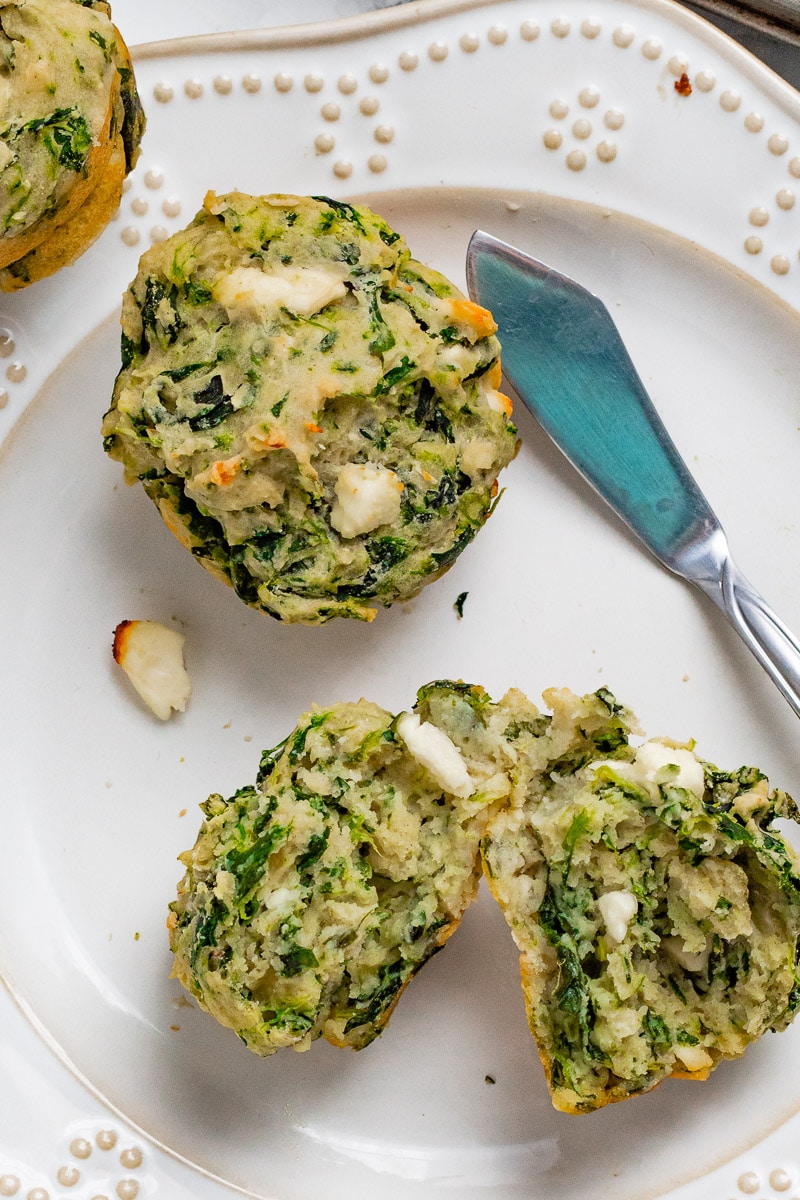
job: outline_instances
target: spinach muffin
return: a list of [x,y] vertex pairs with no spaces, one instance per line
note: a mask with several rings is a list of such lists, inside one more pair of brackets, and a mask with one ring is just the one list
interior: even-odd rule
[[282,744],[263,755],[256,785],[239,790],[228,800],[213,794],[202,807],[206,818],[193,849],[181,856],[186,869],[169,921],[175,975],[205,1008],[258,1055],[269,1055],[284,1046],[304,1051],[320,1035],[336,1045],[362,1049],[383,1030],[405,984],[450,936],[477,890],[480,873],[479,843],[490,813],[509,786],[506,776],[495,769],[492,750],[499,740],[490,728],[493,709],[482,690],[443,682],[421,689],[414,711],[395,716],[366,701],[311,710]]
[[800,877],[797,858],[773,827],[776,817],[798,819],[794,803],[781,791],[770,792],[764,774],[750,767],[727,773],[697,758],[691,746],[657,738],[635,748],[628,741],[633,719],[606,690],[581,699],[566,690],[544,693],[554,717],[535,716],[505,736],[519,747],[511,803],[493,819],[482,846],[486,875],[521,952],[522,979],[530,1025],[543,1060],[555,1107],[579,1114],[648,1090],[669,1075],[703,1080],[721,1060],[735,1058],[768,1029],[785,1029],[799,1006],[798,938],[800,934]]
[[189,227],[146,252],[122,306],[122,366],[102,429],[108,454],[123,463],[128,482],[140,480],[170,529],[209,571],[234,587],[243,601],[283,621],[320,624],[338,615],[372,620],[376,607],[409,598],[448,568],[493,511],[498,473],[516,451],[516,434],[500,384],[499,347],[491,314],[468,300],[437,272],[413,260],[404,239],[369,209],[322,197],[210,195]]
[[414,711],[395,717],[367,701],[311,710],[285,742],[263,756],[257,783],[226,800],[215,794],[202,806],[206,818],[193,849],[181,856],[187,870],[169,917],[175,974],[211,1013],[261,1056],[287,1045],[303,1050],[317,1037],[360,1050],[382,1031],[405,984],[451,934],[475,894],[481,865],[520,951],[524,1000],[556,1109],[579,1114],[646,1092],[668,1076],[702,1080],[723,1060],[735,1058],[766,1031],[786,1028],[800,1006],[800,873],[796,856],[774,827],[775,818],[799,819],[794,802],[752,767],[724,772],[696,757],[692,746],[658,738],[632,746],[633,717],[604,689],[585,697],[554,688],[544,694],[551,716],[514,689],[495,704],[481,688],[440,680],[420,689]]
[[110,6],[102,0],[0,0],[0,288],[6,292],[22,288],[74,261],[104,229],[119,205],[123,180],[136,162],[144,123],[128,50],[110,18]]

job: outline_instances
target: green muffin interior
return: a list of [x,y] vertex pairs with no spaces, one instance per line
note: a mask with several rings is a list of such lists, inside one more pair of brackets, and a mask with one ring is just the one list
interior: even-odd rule
[[551,692],[555,718],[538,746],[524,755],[513,803],[493,820],[484,844],[485,868],[519,946],[529,1020],[547,1071],[555,1106],[579,1113],[650,1089],[671,1073],[703,1079],[720,1060],[737,1056],[766,1030],[785,1028],[799,1005],[798,938],[800,931],[800,881],[796,858],[773,826],[776,816],[797,818],[793,803],[783,792],[770,792],[765,777],[753,767],[727,773],[697,759],[692,748],[661,739],[634,748],[628,740],[632,719],[606,691],[581,700],[569,693]]
[[564,689],[544,693],[553,714],[543,713],[517,690],[495,704],[481,687],[439,680],[420,689],[414,711],[395,716],[366,701],[311,710],[285,742],[263,756],[258,781],[226,801],[214,794],[203,807],[206,818],[194,848],[181,857],[187,870],[169,919],[176,974],[208,1010],[260,1055],[288,1045],[303,1050],[319,1035],[339,1046],[364,1047],[382,1030],[404,985],[450,935],[476,892],[481,864],[520,951],[524,1000],[556,1108],[578,1114],[645,1092],[671,1074],[701,1079],[723,1060],[737,1057],[767,1030],[786,1027],[800,1004],[800,874],[796,856],[774,826],[778,817],[798,820],[795,805],[754,767],[724,772],[696,757],[693,747],[658,738],[632,745],[633,718],[605,688],[582,698]]
[[403,720],[366,701],[312,710],[281,745],[263,755],[257,785],[241,789],[227,801],[215,794],[203,805],[205,820],[194,848],[182,856],[186,871],[170,920],[176,975],[207,1010],[257,1053],[265,1056],[286,1045],[303,1050],[318,1036],[359,1050],[382,1030],[403,987],[452,932],[477,889],[480,872],[479,843],[492,804],[497,800],[495,774],[474,751],[484,737],[487,700],[480,691],[443,683],[425,689],[410,720],[428,726],[431,704],[446,712],[452,750],[470,776],[469,795],[454,795],[409,749],[402,737]]

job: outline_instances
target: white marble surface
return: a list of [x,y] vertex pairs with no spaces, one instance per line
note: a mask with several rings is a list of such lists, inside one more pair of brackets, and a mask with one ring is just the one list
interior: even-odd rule
[[363,12],[392,6],[399,0],[291,0],[290,5],[283,0],[113,0],[112,7],[115,21],[130,45],[147,41],[228,30],[306,23],[353,16]]

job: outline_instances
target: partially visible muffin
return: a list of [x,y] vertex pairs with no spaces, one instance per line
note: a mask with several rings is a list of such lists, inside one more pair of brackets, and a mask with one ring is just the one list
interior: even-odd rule
[[777,816],[797,819],[797,809],[784,792],[770,792],[765,776],[753,767],[727,773],[697,758],[691,746],[657,738],[635,748],[628,741],[633,719],[606,690],[581,699],[566,690],[544,693],[554,715],[519,731],[520,747],[511,804],[493,819],[483,847],[486,874],[519,946],[526,1007],[557,1109],[580,1113],[647,1091],[669,1075],[703,1080],[720,1061],[736,1057],[767,1030],[786,1028],[800,1006],[800,875],[797,858],[773,825]]
[[232,586],[246,603],[284,621],[319,624],[339,615],[371,620],[378,605],[408,599],[449,567],[486,520],[495,502],[498,474],[515,453],[517,438],[500,385],[499,347],[491,314],[468,300],[440,274],[412,259],[404,239],[369,209],[323,197],[210,195],[189,227],[146,252],[123,304],[122,367],[103,429],[106,450],[124,464],[127,481],[140,480],[170,529],[208,570]]
[[128,50],[110,18],[110,6],[102,0],[1,0],[0,5],[0,290],[14,291],[47,276],[77,259],[104,229],[119,205],[123,179],[136,163],[144,122]]
[[366,701],[311,710],[282,744],[262,757],[257,784],[240,790],[228,800],[213,794],[202,807],[206,818],[193,849],[181,856],[187,870],[169,920],[175,975],[209,1012],[260,1056],[288,1046],[304,1051],[320,1035],[339,1046],[362,1049],[382,1031],[406,983],[450,936],[477,890],[480,873],[479,843],[491,810],[508,783],[496,774],[486,753],[492,707],[482,690],[444,682],[421,690],[415,710],[397,717]]

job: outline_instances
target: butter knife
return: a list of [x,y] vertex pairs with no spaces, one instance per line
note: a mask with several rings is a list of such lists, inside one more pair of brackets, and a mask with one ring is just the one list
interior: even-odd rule
[[794,710],[800,717],[800,643],[739,570],[732,557],[722,525],[685,465],[646,392],[612,318],[602,301],[575,281],[483,231],[474,232],[467,251],[467,281],[471,297],[494,314],[502,344],[504,372],[513,388],[563,454],[664,566],[702,591],[722,612]]

